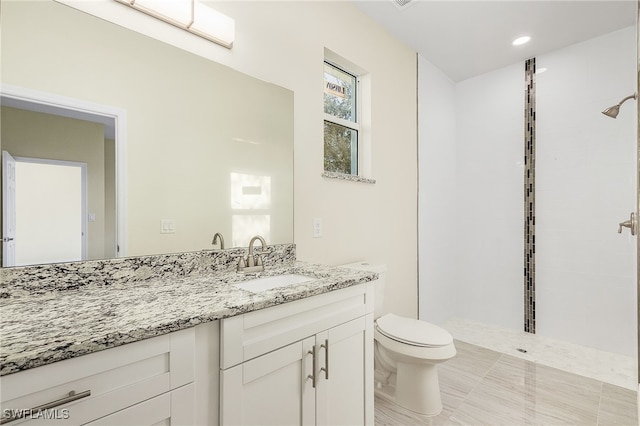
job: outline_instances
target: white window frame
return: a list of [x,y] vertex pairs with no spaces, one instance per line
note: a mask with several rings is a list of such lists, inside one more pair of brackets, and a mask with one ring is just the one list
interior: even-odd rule
[[361,100],[360,79],[359,75],[348,69],[332,61],[325,58],[323,65],[327,64],[353,77],[355,81],[355,121],[350,121],[330,114],[325,112],[323,120],[355,131],[357,136],[355,146],[352,145],[351,150],[351,175],[360,176],[360,166],[361,162],[360,158],[361,146],[361,128],[360,124],[361,118]]

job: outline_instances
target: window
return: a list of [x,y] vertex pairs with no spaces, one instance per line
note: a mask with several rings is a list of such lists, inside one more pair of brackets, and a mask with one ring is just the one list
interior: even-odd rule
[[358,91],[358,78],[351,73],[325,60],[324,67],[324,170],[328,172],[334,172],[353,175],[358,175],[358,157],[360,122],[359,118]]

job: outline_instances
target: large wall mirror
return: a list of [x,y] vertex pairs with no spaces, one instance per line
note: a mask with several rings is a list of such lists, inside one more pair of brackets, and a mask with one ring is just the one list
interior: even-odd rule
[[[7,240],[12,240],[15,259],[4,266],[167,253],[211,249],[215,232],[223,234],[227,248],[247,245],[252,235],[261,234],[269,244],[293,243],[293,92],[246,75],[219,64],[50,0],[46,1],[3,1],[1,17],[1,73],[3,86],[0,147],[3,152],[3,179],[12,182],[3,191],[2,223],[15,219],[15,232],[3,228],[3,258],[7,258]],[[54,102],[32,102],[29,95],[79,104],[66,110]],[[76,213],[60,213],[56,203],[78,206]],[[66,167],[72,177],[58,178],[46,173]],[[108,113],[91,116],[93,106]],[[84,165],[85,173],[72,169]]]

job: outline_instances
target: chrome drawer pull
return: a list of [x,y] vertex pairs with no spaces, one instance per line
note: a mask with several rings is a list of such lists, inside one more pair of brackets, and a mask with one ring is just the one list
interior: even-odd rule
[[0,420],[0,424],[5,424],[18,419],[24,417],[25,413],[38,413],[38,412],[54,408],[61,405],[81,399],[87,397],[91,395],[91,391],[87,390],[79,393],[77,393],[73,390],[68,393],[68,396],[35,407],[29,410],[12,410],[13,412],[10,417],[2,417]]
[[320,369],[325,372],[325,379],[328,380],[329,378],[329,343],[328,339],[325,339],[325,343],[320,346],[325,349],[325,367]]
[[316,348],[314,344],[311,351],[310,349],[307,353],[312,355],[312,374],[308,375],[307,378],[312,380],[312,387],[315,388],[316,386],[316,366],[317,368],[316,359]]

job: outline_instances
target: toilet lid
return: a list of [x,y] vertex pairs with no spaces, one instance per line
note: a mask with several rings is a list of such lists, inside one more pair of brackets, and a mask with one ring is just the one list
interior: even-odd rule
[[419,320],[398,316],[394,314],[387,314],[377,319],[376,324],[378,331],[390,338],[395,340],[416,346],[435,347],[445,346],[453,343],[453,337],[445,330],[433,324]]

